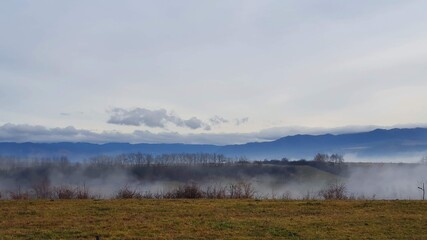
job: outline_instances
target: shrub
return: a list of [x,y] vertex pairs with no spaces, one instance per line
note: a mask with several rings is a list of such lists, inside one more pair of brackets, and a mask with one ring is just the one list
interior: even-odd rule
[[66,185],[55,188],[55,194],[58,199],[71,199],[75,198],[75,193],[74,189],[69,186],[64,186]]
[[78,187],[75,190],[75,198],[78,199],[89,199],[90,197],[89,191],[85,185],[84,184],[82,188]]
[[183,186],[178,187],[177,189],[173,190],[171,195],[168,195],[170,199],[171,198],[186,198],[191,199],[202,198],[204,197],[204,193],[203,192],[198,185],[194,184],[187,184]]
[[237,199],[240,198],[247,198],[245,199],[253,198],[255,193],[255,191],[251,183],[244,182],[240,182],[235,184],[230,184],[229,189],[229,198]]
[[11,199],[16,200],[24,200],[29,199],[30,195],[28,191],[22,191],[20,186],[18,186],[18,189],[14,192],[9,192],[9,195]]
[[346,186],[344,183],[332,183],[334,184],[330,184],[320,191],[319,192],[319,196],[320,196],[326,200],[343,200],[348,199],[348,196],[346,194],[347,191]]
[[282,200],[291,200],[292,198],[292,193],[289,191],[287,191],[283,193],[280,198]]
[[206,198],[213,199],[223,199],[227,197],[227,194],[226,187],[220,186],[208,186],[206,189],[205,194]]
[[129,189],[131,188],[127,185],[125,185],[116,193],[115,198],[118,199],[129,199],[138,198],[142,198],[142,195],[135,190]]

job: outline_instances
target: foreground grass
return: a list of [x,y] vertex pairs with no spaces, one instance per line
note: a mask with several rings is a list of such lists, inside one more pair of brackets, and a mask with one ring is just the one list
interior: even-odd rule
[[0,201],[0,239],[94,239],[98,235],[101,239],[427,239],[427,201],[306,201],[238,200],[77,200],[39,201]]

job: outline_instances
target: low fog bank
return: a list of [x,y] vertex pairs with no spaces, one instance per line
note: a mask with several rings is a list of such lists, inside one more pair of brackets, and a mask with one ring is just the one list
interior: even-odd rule
[[350,175],[345,180],[349,193],[350,192],[357,196],[364,196],[377,199],[420,199],[422,192],[418,189],[423,183],[427,183],[427,164],[401,164],[371,164],[363,166],[355,166],[351,167]]
[[377,155],[379,156],[373,155],[367,155],[349,154],[345,154],[344,158],[345,158],[346,162],[351,162],[378,163],[419,163],[424,160],[422,160],[423,156],[427,156],[427,152],[417,152],[415,153],[412,152],[408,153],[404,153],[398,154],[391,156]]
[[244,158],[230,158],[216,154],[174,154],[155,156],[144,154],[123,154],[115,156],[99,156],[80,163],[74,163],[63,157],[55,159],[25,159],[6,157],[0,157],[0,187],[1,199],[47,198],[51,199],[66,198],[126,198],[130,197],[147,198],[192,198],[197,197],[220,198],[320,199],[422,199],[422,192],[418,187],[427,182],[427,163],[349,163],[340,155],[317,154],[312,160],[290,161],[284,158],[280,160],[248,161]]

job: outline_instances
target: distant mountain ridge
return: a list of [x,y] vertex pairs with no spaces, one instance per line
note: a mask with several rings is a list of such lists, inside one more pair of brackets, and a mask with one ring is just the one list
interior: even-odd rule
[[47,143],[24,143],[6,142],[0,143],[0,155],[15,156],[23,156],[27,157],[32,156],[38,157],[67,156],[73,159],[82,159],[97,155],[109,155],[123,153],[138,152],[154,154],[181,153],[221,153],[230,156],[245,156],[253,159],[276,158],[288,157],[289,158],[309,158],[318,153],[326,153],[355,154],[359,156],[390,156],[402,154],[419,153],[423,153],[427,152],[427,128],[413,128],[399,129],[378,129],[368,132],[352,133],[335,135],[331,134],[315,135],[298,135],[288,136],[269,142],[256,142],[241,144],[220,146],[205,144],[152,144],[142,143],[138,144],[120,143],[115,143],[97,144],[80,142],[74,143],[69,142]]

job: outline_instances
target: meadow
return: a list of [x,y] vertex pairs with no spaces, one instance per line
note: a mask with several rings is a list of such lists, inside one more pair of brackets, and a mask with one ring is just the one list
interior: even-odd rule
[[212,199],[132,199],[110,200],[89,199],[85,200],[0,200],[0,239],[96,239],[96,235],[101,239],[427,239],[427,201],[417,201],[395,200],[390,201],[352,200],[339,201],[317,200],[302,200]]

